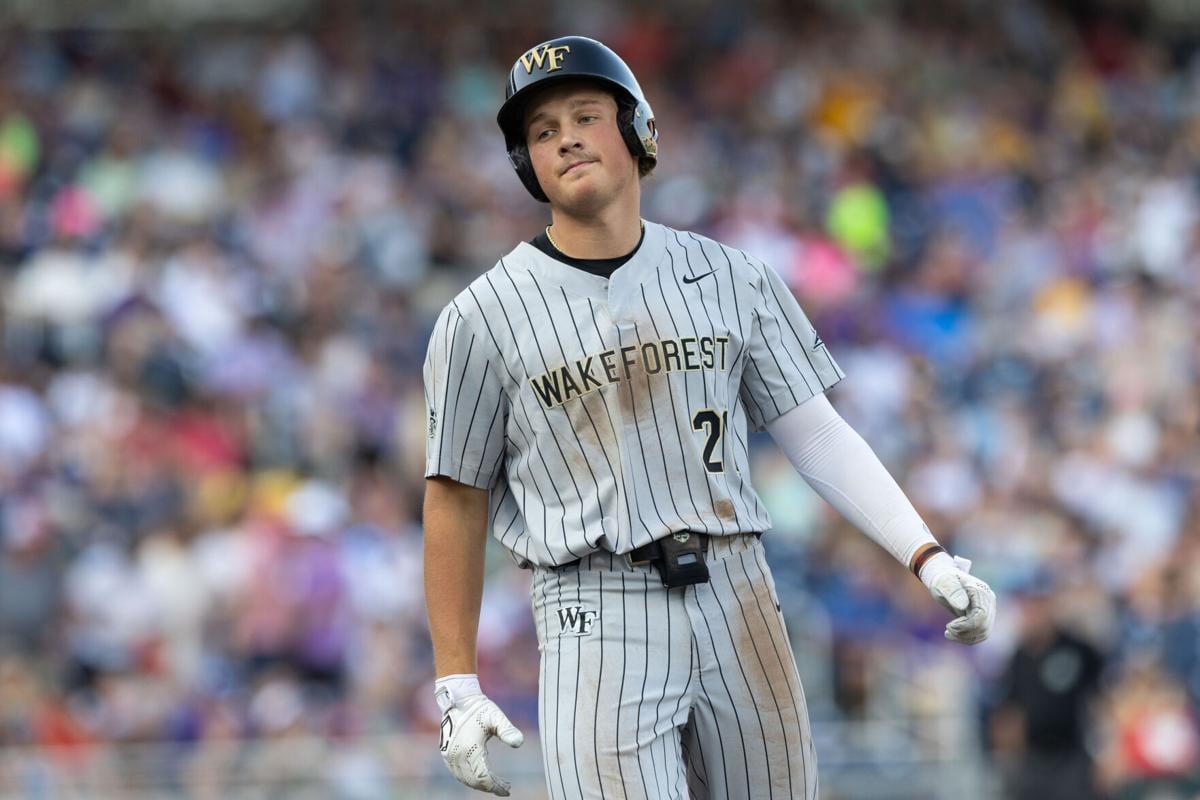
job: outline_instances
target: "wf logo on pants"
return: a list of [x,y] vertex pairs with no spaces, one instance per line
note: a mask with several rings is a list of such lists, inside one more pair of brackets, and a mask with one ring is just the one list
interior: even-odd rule
[[586,609],[580,606],[558,608],[557,613],[560,624],[560,635],[584,636],[589,633],[599,615],[597,611]]

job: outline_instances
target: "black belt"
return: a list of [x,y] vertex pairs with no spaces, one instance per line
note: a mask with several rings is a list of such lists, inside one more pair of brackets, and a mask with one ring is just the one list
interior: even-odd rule
[[[662,558],[662,552],[660,540],[656,540],[636,548],[627,554],[633,566],[639,566],[654,563]],[[711,537],[708,533],[690,532],[680,532],[687,533],[691,536],[699,537],[702,548],[707,551],[708,541]],[[557,566],[553,569],[560,570],[576,567],[582,562],[582,557]]]

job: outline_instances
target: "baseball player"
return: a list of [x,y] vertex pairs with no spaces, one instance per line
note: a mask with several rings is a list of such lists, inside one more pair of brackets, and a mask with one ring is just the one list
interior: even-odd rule
[[540,645],[539,713],[547,787],[551,798],[816,798],[818,778],[805,701],[760,536],[771,520],[748,480],[747,428],[766,429],[817,492],[919,577],[951,615],[946,638],[973,645],[987,637],[994,618],[994,594],[944,551],[869,447],[838,415],[824,395],[844,375],[776,271],[752,256],[690,232],[675,230],[640,218],[639,181],[655,167],[659,141],[652,111],[631,71],[615,53],[595,40],[573,36],[541,43],[516,59],[498,117],[514,169],[533,197],[549,204],[551,224],[531,241],[521,243],[451,301],[435,323],[424,368],[428,423],[425,507],[425,588],[437,671],[436,698],[443,712],[440,751],[454,776],[470,787],[506,797],[509,785],[488,769],[486,743],[493,736],[516,748],[524,737],[482,691],[475,669],[486,537],[490,532],[532,576],[532,607]]

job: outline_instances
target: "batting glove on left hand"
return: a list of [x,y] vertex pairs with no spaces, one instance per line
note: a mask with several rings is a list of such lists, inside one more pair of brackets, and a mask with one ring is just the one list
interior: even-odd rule
[[937,553],[922,567],[920,576],[934,598],[955,617],[946,626],[945,635],[947,639],[969,645],[973,645],[983,641],[988,637],[995,620],[996,602],[994,593],[985,582],[969,574],[970,562],[960,557],[952,558],[944,553]]
[[446,765],[455,778],[468,787],[504,797],[509,796],[510,784],[492,773],[487,762],[486,743],[494,736],[514,749],[523,743],[523,735],[508,719],[495,703],[482,693],[476,676],[455,675],[437,680],[435,695],[443,714],[441,725],[440,750]]

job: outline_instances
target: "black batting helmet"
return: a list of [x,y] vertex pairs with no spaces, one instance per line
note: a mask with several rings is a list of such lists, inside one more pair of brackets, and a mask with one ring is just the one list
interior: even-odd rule
[[509,159],[525,187],[538,201],[549,202],[539,185],[529,157],[523,125],[526,101],[534,89],[563,80],[584,78],[598,81],[615,94],[619,106],[631,112],[618,116],[622,135],[630,152],[642,165],[648,160],[650,170],[656,164],[658,134],[653,114],[632,71],[618,55],[602,43],[586,37],[566,36],[538,44],[520,57],[511,68],[506,86],[506,99],[497,116],[498,123],[504,134]]

